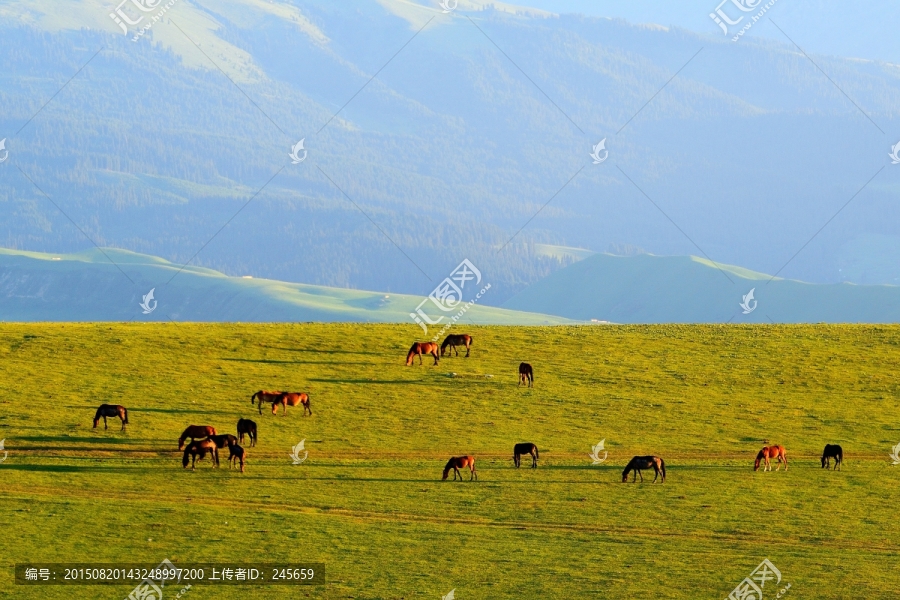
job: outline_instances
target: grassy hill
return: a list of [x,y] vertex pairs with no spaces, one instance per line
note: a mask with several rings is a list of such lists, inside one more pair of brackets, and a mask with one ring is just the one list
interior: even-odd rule
[[[900,438],[897,416],[900,326],[750,326],[470,327],[476,341],[471,358],[445,358],[439,366],[404,367],[402,355],[419,330],[413,325],[353,324],[69,324],[0,324],[0,437],[9,453],[0,470],[0,598],[124,598],[134,586],[25,588],[12,585],[12,565],[23,561],[220,562],[228,560],[315,561],[326,563],[325,588],[225,588],[196,585],[184,598],[439,598],[454,590],[457,600],[543,598],[724,598],[766,557],[792,586],[784,598],[891,598],[900,584],[896,530],[897,471],[887,455]],[[232,432],[239,416],[259,422],[259,445],[250,449],[246,474],[201,464],[194,473],[181,468],[176,439],[187,423],[208,424]],[[260,416],[247,400],[260,387],[310,391],[314,415]],[[632,455],[658,453],[668,464],[666,484],[621,484],[621,468]],[[124,403],[131,411],[128,431],[91,429],[93,411],[100,402]],[[766,440],[786,446],[790,470],[770,473],[752,471],[753,457]],[[475,454],[480,481],[440,482],[441,470],[449,455]],[[513,443],[530,440],[540,447],[539,469],[515,469],[509,459]],[[826,442],[842,444],[847,460],[841,472],[822,471],[817,457]],[[524,358],[535,366],[535,389],[516,388],[515,365]],[[587,452],[605,438],[608,461],[593,467]],[[293,467],[289,449],[303,439],[310,457]]]
[[[900,321],[900,287],[887,285],[813,284],[778,278],[734,266],[718,264],[696,257],[667,257],[644,255],[625,257],[597,254],[567,267],[530,286],[502,305],[506,308],[548,313],[580,320],[598,319],[622,323],[686,322],[813,323],[821,322],[882,323]],[[755,310],[746,315],[740,305],[743,297],[754,289]]]
[[[57,255],[0,249],[0,321],[242,321],[246,322],[315,321],[411,322],[410,314],[422,300],[421,296],[372,292],[240,277],[229,277],[210,269],[188,266],[179,273],[180,266],[159,258],[116,249],[93,250],[69,255]],[[475,304],[463,317],[464,323],[519,324],[557,324],[569,321],[563,318],[531,314]],[[158,305],[152,313],[144,315],[139,303],[152,288]]]

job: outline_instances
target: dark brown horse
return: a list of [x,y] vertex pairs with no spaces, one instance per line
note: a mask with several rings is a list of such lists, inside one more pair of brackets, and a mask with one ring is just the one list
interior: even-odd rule
[[532,468],[536,468],[539,455],[537,446],[532,443],[519,443],[514,445],[514,461],[516,469],[520,467],[521,459],[521,455],[530,454],[532,458]]
[[841,445],[836,445],[826,444],[821,460],[822,468],[826,468],[830,467],[830,459],[834,457],[835,461],[834,469],[837,470],[841,467],[843,458],[843,451]]
[[278,398],[272,402],[272,414],[277,414],[277,405],[281,404],[283,408],[283,416],[285,416],[287,406],[297,406],[298,404],[302,404],[304,408],[304,417],[308,410],[311,417],[312,413],[310,403],[310,396],[306,393],[296,393],[286,392],[281,394],[280,394]]
[[653,468],[655,472],[653,483],[661,476],[661,483],[665,483],[666,473],[665,465],[662,458],[654,456],[634,456],[627,465],[622,474],[622,483],[627,482],[627,476],[629,472],[634,471],[633,481],[634,483],[639,475],[642,483],[643,481],[641,470]]
[[235,461],[239,461],[240,465],[240,470],[243,474],[246,455],[246,450],[237,444],[229,445],[229,457],[230,469],[233,468]]
[[527,383],[528,387],[533,387],[534,376],[532,367],[530,364],[522,362],[519,366],[519,386]]
[[186,438],[191,438],[192,441],[201,439],[216,435],[217,433],[216,429],[210,426],[190,425],[184,430],[179,439],[179,450],[183,450]]
[[97,410],[93,422],[93,428],[97,428],[100,418],[102,417],[104,421],[104,429],[108,429],[107,421],[107,417],[118,417],[122,422],[121,430],[124,431],[129,423],[127,410],[124,406],[118,405],[102,404]]
[[197,441],[193,441],[185,448],[183,456],[183,467],[187,468],[190,459],[191,465],[191,469],[194,470],[197,459],[203,460],[207,454],[210,454],[212,464],[214,468],[218,466],[218,451],[214,442],[208,439]]
[[261,416],[263,403],[276,403],[283,392],[279,391],[267,391],[261,390],[251,395],[251,405],[258,400],[259,409],[259,413]]
[[239,438],[239,442],[243,444],[244,436],[248,434],[250,441],[250,447],[255,446],[257,438],[257,424],[251,420],[240,418],[237,424],[237,433]]
[[776,471],[780,470],[781,464],[783,463],[786,471],[788,467],[784,447],[779,445],[763,447],[757,455],[754,466],[754,471],[758,471],[761,463],[764,459],[764,471],[771,471],[770,458],[777,458],[779,462],[776,468]]
[[[236,445],[237,445],[238,441],[234,435],[228,434],[216,434],[218,435],[213,435],[208,438],[210,440],[214,443],[217,449],[222,449]],[[218,451],[215,456],[217,467],[218,465]]]
[[456,335],[448,335],[440,346],[440,356],[443,357],[445,353],[445,349],[449,346],[451,354],[455,349],[457,358],[458,354],[457,346],[464,346],[466,350],[465,357],[469,357],[470,348],[472,341],[472,337],[467,334],[460,334]]
[[418,355],[420,360],[420,366],[422,363],[422,354],[431,354],[434,358],[434,365],[438,365],[439,355],[438,353],[439,349],[437,343],[433,342],[414,342],[407,355],[406,366],[412,365],[415,356]]
[[454,472],[454,482],[458,474],[461,481],[463,479],[458,469],[469,467],[471,473],[470,480],[474,479],[477,480],[477,475],[475,465],[475,457],[471,456],[461,456],[459,457],[452,457],[445,466],[443,473],[442,480],[446,480],[452,468]]

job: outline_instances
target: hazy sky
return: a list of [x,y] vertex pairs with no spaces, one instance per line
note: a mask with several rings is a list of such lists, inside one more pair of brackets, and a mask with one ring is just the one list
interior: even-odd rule
[[[769,37],[787,42],[783,34],[768,21],[769,16],[806,52],[880,60],[900,64],[900,38],[897,33],[900,22],[900,3],[895,0],[870,0],[848,3],[831,0],[777,0],[764,18],[749,31],[748,35]],[[619,17],[631,22],[672,25],[722,38],[726,37],[709,16],[722,0],[546,0],[520,0],[515,3],[560,13],[580,13],[593,16]],[[726,12],[732,3],[728,0],[725,7]]]

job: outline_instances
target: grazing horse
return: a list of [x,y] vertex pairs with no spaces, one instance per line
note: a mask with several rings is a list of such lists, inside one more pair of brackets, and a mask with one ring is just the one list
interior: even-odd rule
[[522,362],[519,366],[519,386],[527,383],[528,387],[533,387],[534,376],[533,375],[533,369],[531,365],[527,363]]
[[779,445],[763,447],[757,455],[754,466],[754,471],[759,471],[760,463],[764,459],[764,471],[771,471],[770,458],[778,458],[778,464],[776,468],[776,471],[780,470],[781,463],[784,463],[785,469],[786,471],[788,467],[784,447]]
[[[237,444],[237,439],[234,435],[228,434],[219,434],[217,435],[211,435],[208,439],[214,443],[217,449],[224,449],[226,446],[230,448],[232,446]],[[217,467],[218,465],[218,451],[215,456]]]
[[836,445],[826,444],[821,458],[822,468],[826,468],[830,467],[830,459],[834,457],[835,461],[834,469],[836,470],[841,467],[843,458],[843,451],[841,445]]
[[296,393],[286,392],[281,394],[277,399],[272,402],[272,414],[277,414],[277,405],[280,404],[283,406],[283,416],[285,416],[287,406],[297,406],[298,404],[302,404],[304,408],[304,417],[308,410],[311,417],[312,413],[310,403],[310,398],[308,394],[304,393]]
[[233,468],[235,461],[239,461],[240,465],[240,470],[243,474],[244,470],[244,465],[246,457],[246,450],[237,444],[229,445],[229,450],[230,454],[229,457],[230,469]]
[[537,446],[532,443],[519,443],[514,445],[514,459],[515,467],[519,469],[521,462],[521,455],[528,454],[532,456],[532,468],[536,468],[539,455]]
[[243,443],[244,436],[248,434],[250,441],[250,447],[255,446],[257,438],[257,424],[251,420],[240,418],[237,424],[237,431],[240,443]]
[[470,347],[472,343],[472,337],[467,334],[460,334],[458,335],[448,335],[443,342],[440,348],[440,354],[442,358],[445,353],[445,349],[449,346],[451,352],[456,351],[456,355],[458,358],[458,353],[457,346],[464,346],[466,350],[465,357],[469,357]]
[[633,480],[634,483],[639,475],[642,483],[643,481],[641,470],[653,468],[655,472],[654,483],[661,474],[661,483],[665,483],[666,473],[665,465],[662,458],[654,456],[634,456],[627,465],[622,474],[622,482],[626,484],[629,471],[634,471]]
[[259,406],[259,414],[262,415],[262,407],[263,403],[274,403],[278,401],[282,393],[281,391],[267,391],[261,390],[251,395],[251,404],[252,406],[257,399]]
[[214,469],[218,464],[218,451],[214,442],[208,439],[197,441],[193,441],[185,448],[183,456],[183,467],[187,468],[190,456],[191,469],[194,470],[197,459],[202,460],[209,452]]
[[122,422],[121,430],[124,431],[129,423],[127,410],[124,406],[118,405],[102,404],[97,410],[93,422],[93,428],[97,428],[100,418],[102,417],[104,421],[104,429],[108,429],[107,421],[107,417],[119,417]]
[[433,342],[414,342],[407,355],[406,366],[412,365],[414,357],[418,354],[420,361],[420,366],[422,363],[422,354],[431,354],[434,358],[434,365],[437,365],[439,360],[438,347],[437,343]]
[[179,450],[183,450],[186,438],[191,438],[192,441],[201,439],[216,435],[217,431],[214,427],[208,426],[190,425],[184,430],[179,439]]
[[458,469],[468,467],[471,473],[470,482],[473,478],[477,481],[477,475],[475,465],[475,457],[471,456],[461,456],[459,457],[453,457],[449,460],[444,469],[442,480],[446,480],[452,468],[454,472],[454,482],[456,478],[459,474],[459,478],[462,482],[462,476]]

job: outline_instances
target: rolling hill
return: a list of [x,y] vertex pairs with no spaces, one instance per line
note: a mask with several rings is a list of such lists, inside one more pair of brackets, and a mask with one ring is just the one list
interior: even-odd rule
[[[717,322],[752,323],[782,322],[787,323],[845,322],[883,323],[900,321],[900,287],[887,285],[813,284],[778,278],[734,266],[718,264],[694,256],[674,257],[643,255],[627,257],[597,254],[565,268],[534,284],[504,304],[504,308],[553,314],[579,320],[597,319],[623,323],[713,323]],[[741,306],[742,300],[752,289],[754,293],[746,306],[752,310],[746,315]]]
[[[179,272],[180,266],[159,258],[116,249],[91,250],[76,254],[47,254],[0,249],[0,321],[229,321],[262,322],[320,321],[371,322],[412,322],[409,314],[423,301],[421,296],[381,293],[240,277],[229,277],[211,269],[188,266]],[[463,317],[463,322],[501,324],[556,324],[569,322],[564,318],[530,314],[475,304]],[[145,315],[140,306],[143,298],[152,288],[154,292],[153,311]]]

